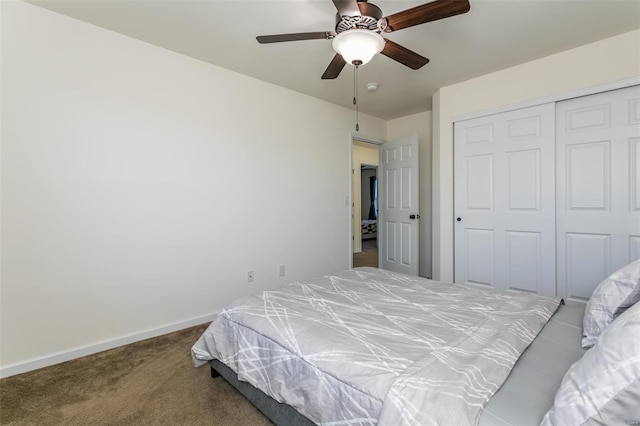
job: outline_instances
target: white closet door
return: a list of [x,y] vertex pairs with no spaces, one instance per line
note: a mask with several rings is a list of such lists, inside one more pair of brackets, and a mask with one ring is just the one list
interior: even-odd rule
[[555,113],[554,104],[547,104],[454,123],[454,168],[455,236],[455,282],[484,285],[504,290],[528,291],[546,295],[555,295],[555,187],[554,183],[555,163],[554,125]]
[[559,296],[580,300],[587,300],[599,282],[614,271],[640,256],[640,92],[640,85],[627,88],[573,99],[557,103],[557,235]]

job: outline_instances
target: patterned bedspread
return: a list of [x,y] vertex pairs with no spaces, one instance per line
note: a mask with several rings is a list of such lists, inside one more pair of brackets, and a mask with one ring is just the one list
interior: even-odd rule
[[369,234],[377,234],[377,220],[361,220],[361,232],[364,237],[365,237]]
[[457,284],[447,284],[372,268],[357,268],[332,275],[291,284],[276,290],[236,300],[222,311],[192,348],[193,363],[198,366],[213,358],[218,359],[236,371],[240,380],[247,381],[278,401],[287,403],[318,424],[379,424],[383,425],[476,424],[482,408],[503,382],[521,353],[535,337],[557,308],[560,300],[531,294],[498,292]]

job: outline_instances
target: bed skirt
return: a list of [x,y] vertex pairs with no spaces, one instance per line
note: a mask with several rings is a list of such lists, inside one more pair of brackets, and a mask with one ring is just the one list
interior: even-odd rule
[[268,418],[277,425],[300,426],[312,426],[316,424],[302,415],[292,407],[286,404],[280,403],[267,395],[247,382],[239,381],[235,372],[230,368],[216,359],[209,361],[212,377],[222,376],[227,382],[236,389]]

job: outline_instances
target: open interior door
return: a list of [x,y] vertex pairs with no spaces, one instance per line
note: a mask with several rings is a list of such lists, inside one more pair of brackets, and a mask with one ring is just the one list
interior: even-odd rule
[[380,215],[378,232],[381,236],[380,240],[379,262],[380,268],[417,276],[419,272],[419,210],[418,136],[411,137],[383,144],[380,151],[379,204]]

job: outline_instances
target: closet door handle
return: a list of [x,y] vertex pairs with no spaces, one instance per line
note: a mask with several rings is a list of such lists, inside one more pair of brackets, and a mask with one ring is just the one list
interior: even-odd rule
[[456,221],[461,222],[462,221],[461,217],[457,217],[456,220]]

